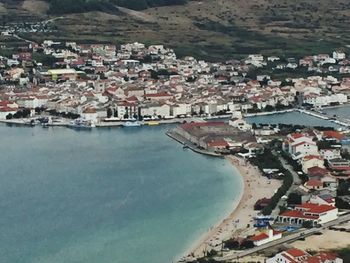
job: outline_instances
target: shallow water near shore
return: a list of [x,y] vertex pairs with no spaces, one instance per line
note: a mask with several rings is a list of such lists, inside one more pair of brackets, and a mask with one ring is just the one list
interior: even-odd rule
[[232,210],[233,203],[239,198],[242,179],[226,160],[203,156],[187,150],[164,134],[169,126],[133,128],[96,129],[89,131],[79,131],[63,128],[54,128],[44,129],[40,127],[31,128],[0,126],[1,143],[0,204],[0,262],[33,263],[43,262],[58,263],[69,262],[100,263],[119,262],[128,263],[145,262],[160,263],[171,262],[189,248],[194,241]]

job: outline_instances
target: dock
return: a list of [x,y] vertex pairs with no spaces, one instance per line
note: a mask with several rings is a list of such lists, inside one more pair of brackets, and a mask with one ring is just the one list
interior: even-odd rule
[[185,138],[180,135],[174,130],[170,130],[166,132],[166,135],[183,145],[184,148],[187,148],[193,151],[194,152],[209,156],[222,158],[224,157],[220,154],[202,149],[199,148],[191,142],[189,141]]

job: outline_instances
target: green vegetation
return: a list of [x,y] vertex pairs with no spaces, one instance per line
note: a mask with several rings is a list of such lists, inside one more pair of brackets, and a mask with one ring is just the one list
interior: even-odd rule
[[150,7],[164,6],[177,5],[181,5],[185,4],[189,1],[187,0],[112,0],[112,2],[113,2],[119,6],[120,6],[135,10],[141,10],[146,9]]
[[35,52],[34,51],[32,58],[33,56],[33,61],[34,59],[37,63],[41,63],[45,66],[47,66],[52,67],[55,62],[57,62],[57,59],[51,55],[47,55],[43,53]]
[[187,0],[46,0],[50,3],[49,13],[52,14],[80,13],[92,11],[102,11],[109,12],[117,10],[115,5],[135,10],[143,10],[152,7],[162,6],[177,5],[182,5],[187,3]]
[[261,170],[265,168],[278,169],[284,173],[283,182],[281,186],[273,196],[270,203],[261,211],[265,215],[270,215],[272,212],[276,207],[280,199],[285,195],[292,185],[293,183],[293,177],[290,171],[284,169],[281,163],[278,159],[277,157],[272,154],[270,149],[265,149],[263,153],[262,154],[258,154],[255,158],[252,159],[252,163],[260,168]]
[[292,175],[288,170],[284,171],[285,176],[284,176],[282,185],[278,190],[273,196],[271,199],[271,201],[262,211],[263,214],[266,215],[270,215],[277,205],[279,201],[286,193],[289,190],[293,183],[293,177]]
[[81,13],[91,11],[104,11],[114,7],[111,3],[110,1],[106,0],[47,0],[50,4],[49,13],[54,14],[78,13]]
[[346,247],[348,248],[343,248],[333,252],[337,253],[339,256],[339,257],[345,260],[344,263],[350,262],[346,260],[350,259],[350,247]]
[[277,158],[273,155],[269,149],[265,149],[263,153],[259,154],[256,155],[256,157],[251,159],[252,164],[253,164],[258,167],[261,171],[264,169],[276,169],[283,170],[283,167]]

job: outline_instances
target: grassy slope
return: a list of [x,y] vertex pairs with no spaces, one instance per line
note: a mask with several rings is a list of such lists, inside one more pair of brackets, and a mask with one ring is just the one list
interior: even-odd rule
[[[64,20],[55,21],[58,31],[52,37],[64,39],[76,39],[82,41],[112,41],[118,43],[133,41],[139,41],[147,43],[161,43],[175,48],[182,55],[193,54],[199,57],[224,60],[230,57],[235,57],[249,53],[260,52],[267,54],[301,55],[319,52],[329,52],[334,48],[343,47],[350,42],[349,26],[350,16],[350,3],[346,0],[318,0],[296,0],[292,1],[282,0],[205,0],[201,1],[191,1],[187,6],[177,6],[153,8],[145,11],[147,19],[143,19],[143,15],[134,15],[123,12],[116,12],[106,15],[98,12],[83,14],[70,15]],[[33,36],[37,38],[43,38],[48,36]]]

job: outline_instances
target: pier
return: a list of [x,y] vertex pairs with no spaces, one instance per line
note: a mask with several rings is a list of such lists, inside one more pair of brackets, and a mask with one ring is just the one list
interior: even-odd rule
[[186,139],[182,136],[177,133],[177,132],[173,130],[170,130],[166,132],[166,135],[178,142],[182,144],[185,148],[188,148],[197,153],[215,157],[222,157],[220,158],[224,157],[220,154],[202,149],[200,149],[195,145],[191,142]]

